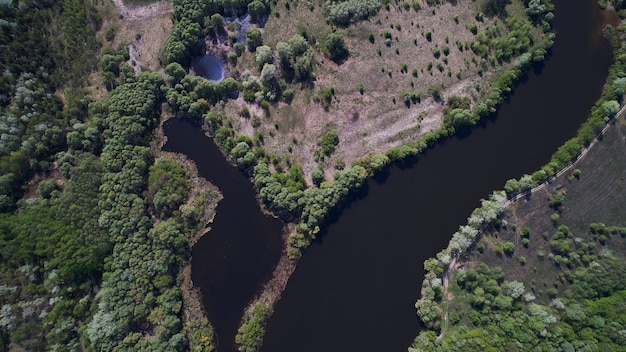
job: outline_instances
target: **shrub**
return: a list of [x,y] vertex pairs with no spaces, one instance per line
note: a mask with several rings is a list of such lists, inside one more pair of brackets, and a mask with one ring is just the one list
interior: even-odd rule
[[316,168],[312,170],[311,175],[312,181],[315,185],[319,187],[320,185],[324,180],[324,172],[320,168]]
[[339,143],[339,139],[338,134],[336,130],[330,130],[321,136],[318,141],[318,145],[322,148],[322,152],[326,155],[330,155],[334,152],[335,148]]
[[254,52],[257,47],[261,45],[262,45],[262,36],[261,32],[258,28],[254,28],[252,29],[248,29],[246,32],[246,44],[248,48],[249,51]]
[[328,52],[332,61],[339,61],[343,60],[348,57],[349,53],[344,40],[341,34],[333,32],[326,37],[325,42],[325,47]]
[[478,32],[478,28],[476,24],[472,24],[469,29],[474,35],[477,35]]

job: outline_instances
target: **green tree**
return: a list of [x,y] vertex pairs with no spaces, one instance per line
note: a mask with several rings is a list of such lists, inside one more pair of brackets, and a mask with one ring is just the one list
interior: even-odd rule
[[328,34],[325,40],[325,47],[328,52],[331,59],[336,62],[341,61],[347,58],[349,54],[347,47],[342,35],[336,32],[332,32]]
[[263,44],[261,29],[255,28],[252,29],[248,29],[246,32],[246,44],[250,52],[254,52],[257,47]]
[[263,16],[267,14],[268,9],[263,2],[258,0],[254,0],[247,5],[248,12],[250,15],[253,21],[257,22],[261,20]]

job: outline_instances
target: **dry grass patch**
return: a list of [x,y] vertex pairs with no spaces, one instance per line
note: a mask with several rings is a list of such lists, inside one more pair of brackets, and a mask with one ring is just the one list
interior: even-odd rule
[[158,71],[161,67],[159,58],[163,51],[166,39],[173,29],[173,23],[170,17],[171,3],[167,1],[154,1],[141,5],[132,2],[126,4],[121,0],[116,0],[115,3],[104,2],[102,10],[105,18],[99,38],[106,43],[105,32],[112,27],[115,34],[113,40],[109,42],[113,48],[124,47],[128,48],[131,58],[128,63],[137,71]]
[[[340,159],[347,164],[372,152],[382,152],[417,139],[425,133],[436,129],[443,124],[443,104],[449,96],[469,97],[473,104],[487,89],[490,77],[496,77],[502,66],[484,63],[469,47],[476,36],[469,28],[475,25],[479,34],[488,26],[498,26],[504,33],[506,26],[500,18],[483,16],[479,21],[476,16],[482,9],[482,2],[465,0],[428,7],[424,1],[421,11],[392,5],[388,11],[383,7],[377,15],[344,28],[331,26],[326,21],[325,6],[323,2],[290,1],[289,10],[282,1],[274,6],[264,29],[264,44],[274,47],[278,41],[286,41],[296,34],[304,34],[315,51],[315,79],[309,83],[289,83],[286,88],[297,92],[291,104],[279,103],[271,106],[268,113],[240,99],[227,103],[221,112],[235,120],[239,132],[252,137],[256,130],[263,134],[264,146],[269,152],[291,160],[302,165],[306,175],[319,164],[314,159],[318,138],[328,129],[337,129],[341,141],[332,156],[321,163],[327,175],[332,174],[335,162]],[[351,55],[345,61],[338,63],[331,61],[324,52],[324,39],[333,29],[342,34]],[[238,74],[248,69],[255,75],[259,74],[251,53],[246,53],[239,59],[234,72]],[[318,102],[323,90],[333,88],[335,93],[327,107]],[[246,105],[253,117],[241,117],[238,113]],[[509,6],[512,13],[523,7],[521,3]],[[439,92],[437,99],[432,98],[432,87]]]

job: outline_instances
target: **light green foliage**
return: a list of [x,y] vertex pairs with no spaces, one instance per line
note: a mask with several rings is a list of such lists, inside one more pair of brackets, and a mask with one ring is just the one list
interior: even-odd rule
[[467,126],[470,126],[474,124],[478,121],[478,116],[472,114],[471,110],[467,109],[458,109],[458,108],[450,111],[444,118],[444,123],[447,122],[456,128],[456,129]]
[[[221,100],[227,100],[235,92],[238,87],[237,81],[230,77],[218,82],[210,81],[198,76],[186,75],[179,83],[174,85],[166,91],[166,99],[175,111],[184,111],[190,113],[191,117],[199,118],[208,112],[210,105],[215,104]],[[171,77],[170,81],[174,81]]]
[[252,144],[252,142],[248,140],[249,141],[241,141],[236,144],[230,151],[230,155],[237,163],[239,167],[245,168],[249,167],[253,165],[255,161],[255,156],[253,152],[250,147]]
[[263,68],[264,65],[273,62],[273,58],[272,49],[265,45],[263,45],[256,48],[255,59],[257,64],[259,68]]
[[256,184],[260,190],[260,197],[268,207],[284,218],[290,219],[299,217],[301,207],[298,200],[302,197],[303,183],[299,182],[300,176],[294,169],[293,178],[286,174],[279,173],[272,175],[267,164],[263,162],[259,162],[254,169],[254,179]]
[[620,350],[624,337],[617,332],[625,328],[623,318],[626,296],[626,285],[623,279],[624,263],[606,249],[598,252],[591,251],[593,260],[588,266],[579,266],[567,276],[570,284],[566,297],[559,295],[559,290],[550,290],[552,299],[549,305],[540,304],[531,291],[525,291],[524,283],[516,281],[503,281],[504,273],[498,268],[491,269],[483,263],[476,267],[457,272],[450,285],[458,285],[461,295],[449,314],[451,321],[453,316],[459,316],[438,339],[432,328],[438,327],[431,320],[434,311],[436,321],[442,317],[436,313],[441,306],[427,306],[422,303],[426,300],[437,305],[437,296],[426,297],[418,302],[418,312],[431,328],[423,332],[416,338],[410,351],[455,351],[461,349],[465,351],[503,350],[516,349],[515,346],[534,346],[542,350]]
[[262,302],[257,302],[253,307],[251,312],[248,312],[244,317],[243,325],[239,329],[237,335],[235,336],[235,340],[238,346],[238,350],[242,352],[253,352],[257,351],[261,344],[265,331],[265,324],[267,312],[267,308]]
[[333,1],[328,4],[329,19],[337,24],[346,25],[353,21],[367,18],[376,14],[379,10],[382,4],[380,0],[340,0],[336,1]]
[[265,64],[262,69],[261,72],[260,77],[263,82],[267,84],[272,84],[276,82],[274,81],[278,78],[279,74],[277,67],[273,64]]
[[620,108],[620,104],[616,101],[614,100],[610,100],[605,102],[602,104],[602,109],[604,113],[605,116],[604,121],[607,122],[616,115]]

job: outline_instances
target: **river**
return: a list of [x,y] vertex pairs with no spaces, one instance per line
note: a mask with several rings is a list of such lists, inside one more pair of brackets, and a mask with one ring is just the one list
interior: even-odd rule
[[[599,33],[608,16],[597,8],[594,0],[556,0],[554,27],[558,37],[549,59],[539,68],[529,74],[495,116],[474,129],[467,135],[442,141],[423,155],[392,166],[370,181],[302,257],[268,323],[263,352],[294,351],[404,351],[420,328],[414,305],[418,297],[423,276],[423,262],[446,246],[452,234],[484,197],[504,185],[505,181],[535,171],[548,161],[558,146],[573,136],[599,95],[612,60],[611,48]],[[227,163],[212,142],[198,128],[187,121],[172,119],[165,124],[166,150],[183,153],[197,163],[200,174],[218,186],[223,194],[212,229],[193,248],[193,281],[203,292],[203,303],[220,339],[219,351],[234,351],[233,338],[243,309],[270,276],[280,253],[282,223],[260,213],[252,187],[242,174]]]
[[283,244],[281,236],[283,223],[279,220],[263,214],[256,200],[256,192],[247,178],[235,167],[229,164],[211,139],[205,136],[199,125],[189,120],[172,118],[164,123],[164,132],[168,139],[164,150],[184,154],[196,163],[199,175],[218,186],[223,196],[216,209],[216,215],[209,231],[192,248],[192,279],[195,286],[200,288],[206,313],[218,336],[220,351],[236,351],[234,339],[244,309],[270,278],[279,260]]
[[611,46],[602,38],[600,30],[607,17],[597,6],[595,0],[557,0],[554,24],[557,37],[551,56],[540,69],[529,74],[528,79],[517,87],[513,96],[499,110],[496,116],[473,130],[469,136],[442,141],[424,155],[387,169],[384,175],[368,183],[365,197],[354,201],[307,251],[301,259],[268,323],[262,352],[305,351],[406,351],[420,327],[414,304],[418,297],[423,276],[423,262],[446,246],[451,236],[483,198],[503,186],[506,180],[533,172],[549,161],[552,154],[563,142],[574,136],[577,129],[588,116],[590,108],[600,95],[612,58]]

